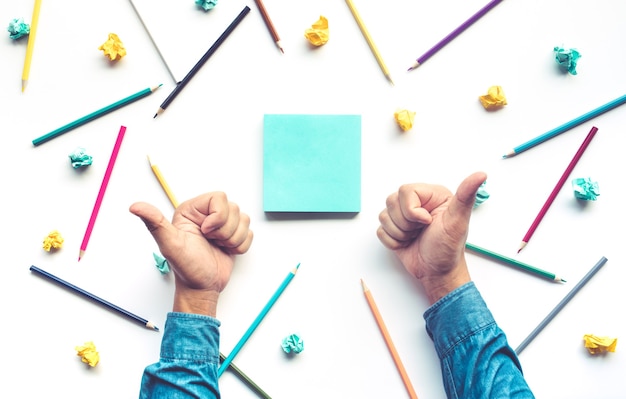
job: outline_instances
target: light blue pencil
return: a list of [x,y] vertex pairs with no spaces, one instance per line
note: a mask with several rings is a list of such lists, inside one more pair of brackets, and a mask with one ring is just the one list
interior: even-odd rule
[[282,293],[284,291],[295,275],[300,265],[299,263],[287,276],[279,287],[245,333],[227,357],[221,364],[218,370],[218,379],[228,367],[238,353],[261,322]]
[[505,154],[503,158],[511,157],[529,149],[560,134],[581,124],[604,113],[625,103],[626,103],[626,94],[618,98],[601,106],[578,117],[541,135],[534,138],[514,148]]

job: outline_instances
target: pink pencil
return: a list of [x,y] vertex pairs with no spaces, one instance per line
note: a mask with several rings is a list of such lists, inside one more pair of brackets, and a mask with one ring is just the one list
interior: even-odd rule
[[522,241],[518,253],[525,247],[552,203],[560,190],[571,173],[576,164],[579,160],[598,130],[596,127],[592,127],[592,128],[569,164],[541,209]]
[[121,126],[103,179],[99,191],[87,228],[80,247],[78,261],[80,261],[85,252],[102,202],[109,180],[121,146],[121,144],[125,134],[126,128],[125,126]]

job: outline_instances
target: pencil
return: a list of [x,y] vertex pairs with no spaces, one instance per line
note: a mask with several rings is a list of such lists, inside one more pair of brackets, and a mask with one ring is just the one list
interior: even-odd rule
[[518,253],[525,247],[537,228],[540,222],[547,212],[549,208],[571,173],[573,169],[581,157],[598,130],[596,127],[592,127],[592,128],[574,156],[544,204],[521,242]]
[[152,170],[158,181],[168,197],[174,208],[177,208],[179,204],[174,195],[172,191],[162,175],[157,165],[151,161],[150,156],[148,156],[148,160],[150,164]]
[[598,116],[623,104],[626,103],[626,94],[609,102],[578,117],[555,128],[522,144],[515,147],[506,153],[502,158],[506,158],[514,156],[554,137],[581,124]]
[[222,375],[226,368],[227,368],[255,330],[272,307],[294,277],[300,265],[299,263],[287,276],[253,322],[235,346],[234,348],[222,363],[218,370],[218,378]]
[[122,314],[152,330],[159,331],[159,328],[154,325],[153,323],[130,312],[99,297],[60,278],[33,265],[31,265],[30,270],[35,273],[61,285],[81,295],[110,309]]
[[545,327],[564,307],[579,290],[587,283],[606,262],[607,258],[603,256],[593,267],[576,285],[556,306],[522,342],[515,350],[516,354],[519,355],[527,346]]
[[81,244],[79,254],[78,261],[80,261],[86,250],[101,204],[116,161],[126,130],[126,126],[121,126],[105,172],[90,218],[90,219]]
[[280,51],[284,54],[284,50],[280,42],[280,38],[264,5],[262,0],[255,0],[255,4],[256,3],[262,15],[264,21],[272,37]]
[[32,140],[32,144],[36,146],[40,145],[69,131],[87,123],[120,108],[147,96],[151,94],[163,85],[160,84],[156,86],[147,88],[133,94],[78,119],[50,132],[42,136]]
[[150,32],[150,31],[141,16],[138,10],[133,1],[134,0],[129,0],[134,11],[141,23],[144,29],[148,35],[159,56],[164,64],[174,83],[178,83],[177,79],[171,69],[153,37]]
[[[229,369],[233,371],[246,385],[257,393],[261,397],[265,399],[271,399],[271,397],[262,389],[240,369],[232,362],[229,365]],[[150,163],[153,171],[157,177],[157,178],[166,192],[174,208],[178,208],[178,203],[169,187],[161,175],[159,170],[157,166],[150,161],[150,157],[147,157]],[[220,360],[224,361],[226,357],[223,353],[220,352]]]
[[26,88],[28,82],[30,71],[34,47],[37,31],[40,11],[41,5],[41,0],[35,0],[31,23],[30,28],[25,59],[23,68],[22,79],[22,92],[24,92]]
[[361,282],[364,294],[378,326],[382,334],[386,344],[392,356],[394,362],[399,372],[406,389],[410,397],[411,398],[418,399],[410,380],[389,333],[376,304],[370,290],[361,278]]
[[[231,361],[229,368],[233,370],[237,375],[247,386],[258,393],[262,398],[266,399],[270,399],[272,398],[255,383],[233,363]],[[220,352],[220,360],[223,361],[226,359],[226,356]]]
[[502,1],[503,0],[492,0],[477,12],[446,36],[440,41],[422,55],[418,57],[412,66],[407,70],[410,71],[415,69],[440,50],[470,26],[481,18]]
[[361,31],[367,42],[367,43],[376,59],[377,62],[383,73],[392,85],[394,84],[387,67],[384,62],[377,47],[374,42],[361,17],[358,11],[355,7],[352,0],[345,0],[348,6]]
[[174,89],[163,102],[158,109],[153,118],[155,118],[162,113],[183,89],[187,84],[219,47],[238,25],[249,12],[250,8],[246,5],[243,9],[227,28],[201,58],[179,83],[178,82]]
[[541,276],[553,281],[560,282],[566,282],[566,280],[560,277],[553,273],[549,272],[519,261],[509,257],[496,253],[492,251],[475,245],[470,243],[466,242],[465,247],[470,250],[487,256],[523,270],[530,272],[536,275]]

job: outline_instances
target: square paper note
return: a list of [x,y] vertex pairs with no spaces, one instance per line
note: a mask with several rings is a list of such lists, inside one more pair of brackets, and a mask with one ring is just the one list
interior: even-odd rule
[[264,116],[263,149],[263,204],[265,212],[359,212],[361,203],[361,115],[310,115],[288,114],[269,114]]

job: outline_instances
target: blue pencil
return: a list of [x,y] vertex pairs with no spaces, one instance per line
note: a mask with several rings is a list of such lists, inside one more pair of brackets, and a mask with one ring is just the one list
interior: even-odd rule
[[228,367],[238,353],[254,331],[258,326],[282,293],[284,291],[295,275],[300,265],[299,263],[287,276],[262,310],[228,356],[224,360],[221,364],[218,370],[218,379]]
[[511,157],[529,149],[562,133],[577,126],[602,114],[625,103],[626,103],[626,94],[595,109],[584,114],[535,138],[514,148],[504,155],[503,158]]

